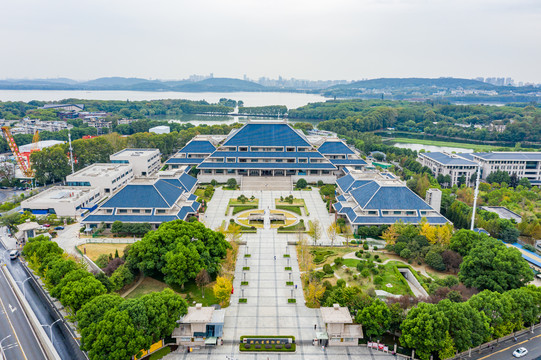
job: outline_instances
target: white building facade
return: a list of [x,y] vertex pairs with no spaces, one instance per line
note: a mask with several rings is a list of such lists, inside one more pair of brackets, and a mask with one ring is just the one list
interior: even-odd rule
[[129,164],[132,166],[134,177],[145,177],[153,174],[160,169],[161,162],[159,149],[125,149],[110,156],[111,162],[117,164]]

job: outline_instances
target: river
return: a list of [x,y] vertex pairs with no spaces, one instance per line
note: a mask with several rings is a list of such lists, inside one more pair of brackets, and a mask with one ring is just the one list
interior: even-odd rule
[[47,101],[58,101],[66,99],[109,100],[126,100],[137,101],[148,100],[171,99],[205,100],[211,103],[217,103],[220,98],[225,98],[243,101],[245,106],[254,106],[285,105],[288,109],[297,108],[313,102],[321,102],[327,100],[324,96],[316,94],[277,92],[224,92],[220,93],[208,92],[195,93],[193,92],[159,92],[137,91],[98,91],[64,90],[60,91],[52,90],[0,90],[0,101],[22,101],[27,102],[32,100]]

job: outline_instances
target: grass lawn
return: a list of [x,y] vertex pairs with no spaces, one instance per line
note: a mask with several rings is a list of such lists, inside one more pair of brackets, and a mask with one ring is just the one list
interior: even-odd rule
[[294,206],[306,206],[305,203],[304,199],[300,199],[294,198],[292,203],[290,203],[286,201],[280,201],[280,199],[275,199],[275,205]]
[[110,254],[115,255],[115,251],[118,250],[119,255],[122,256],[124,248],[130,244],[125,244],[95,243],[89,243],[78,246],[78,249],[84,254],[84,248],[86,248],[86,254],[92,261],[96,261],[100,254],[104,254],[108,255]]
[[420,139],[402,138],[393,138],[390,141],[397,143],[402,143],[417,144],[438,146],[449,147],[454,147],[468,149],[472,149],[476,151],[491,151],[496,150],[501,148],[501,147],[489,145],[473,144],[453,142],[441,141]]
[[[372,287],[378,290],[383,290],[396,295],[403,295],[410,294],[410,289],[401,275],[399,276],[394,270],[394,264],[387,264],[378,266],[379,274],[374,276],[372,272],[368,278],[363,278],[355,268],[351,269],[349,275],[342,267],[334,272],[347,282],[349,286],[360,286],[364,291]],[[382,280],[380,284],[374,284],[374,280],[376,276],[380,276]],[[346,261],[350,260],[352,263],[359,260],[350,259],[346,259]],[[353,280],[353,275],[357,275],[357,280]],[[391,284],[393,287],[387,287],[386,284]]]
[[172,287],[161,281],[147,276],[138,287],[129,294],[126,298],[137,298],[153,292],[159,292],[166,288],[170,288],[177,293],[181,294],[188,302],[188,306],[192,306],[196,303],[201,303],[205,306],[209,306],[213,304],[217,304],[218,302],[215,297],[212,288],[214,284],[213,282],[205,287],[205,296],[203,299],[201,289],[194,283],[186,283],[183,290],[181,287],[175,286]]
[[258,205],[259,200],[256,197],[253,201],[250,199],[249,199],[243,203],[242,202],[237,200],[238,199],[231,199],[230,198],[228,206],[247,205]]
[[201,202],[201,200],[205,200],[207,203],[211,200],[212,196],[210,197],[205,197],[204,193],[205,191],[205,189],[203,189],[199,188],[198,190],[197,188],[194,194],[198,197],[197,200],[199,202]]
[[155,352],[150,356],[148,360],[158,360],[163,358],[163,357],[171,352],[171,350],[169,346],[167,346]]
[[[337,257],[343,257],[344,255],[353,251],[352,248],[342,247],[328,247],[312,246],[307,249],[310,251],[314,250],[317,251],[329,251],[333,252],[333,254],[326,257],[325,261],[322,262],[315,265],[317,267],[321,267],[326,264],[334,264],[334,259]],[[312,260],[314,256],[312,253]]]

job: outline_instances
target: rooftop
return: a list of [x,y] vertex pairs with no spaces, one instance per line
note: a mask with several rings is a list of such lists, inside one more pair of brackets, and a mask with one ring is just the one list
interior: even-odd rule
[[196,153],[201,154],[201,153],[205,154],[206,153],[210,154],[216,150],[215,146],[208,140],[203,140],[193,139],[177,153]]
[[486,160],[500,160],[533,161],[541,161],[541,152],[490,152],[486,153],[473,153],[472,156]]
[[146,149],[140,148],[142,149],[132,148],[128,148],[120,151],[112,155],[111,156],[111,157],[120,156],[130,156],[134,157],[143,156],[147,156],[157,151],[159,152],[159,150],[157,149]]
[[333,139],[335,140],[328,140],[323,143],[318,149],[318,151],[322,154],[336,155],[340,154],[344,154],[351,155],[356,153],[348,147],[344,142],[338,139]]
[[337,304],[334,304],[333,307],[321,307],[320,309],[322,317],[323,322],[327,324],[337,323],[340,324],[349,324],[353,323],[351,315],[347,307],[341,307]]
[[295,130],[288,124],[284,122],[277,123],[275,122],[249,122],[241,128],[237,130],[233,130],[226,140],[223,146],[293,146],[312,147],[304,135]]
[[469,166],[478,167],[476,163],[472,161],[460,156],[456,154],[451,154],[443,152],[429,152],[425,153],[419,153],[420,156],[423,156],[433,160],[443,165]]
[[522,219],[520,215],[502,206],[481,206],[480,208],[486,211],[492,212],[497,214],[501,219],[515,220],[518,223],[520,223]]
[[95,163],[78,171],[73,174],[66,176],[69,178],[81,176],[82,177],[116,177],[118,172],[122,172],[126,171],[132,167],[128,164],[102,163]]
[[215,309],[212,307],[203,307],[202,304],[196,304],[196,307],[188,307],[188,313],[180,319],[180,323],[189,323],[187,324],[196,323],[202,323],[206,324],[211,322]]
[[95,188],[83,187],[57,186],[55,186],[40,193],[24,201],[27,202],[65,202],[69,203],[74,201],[82,197],[90,194],[97,191]]

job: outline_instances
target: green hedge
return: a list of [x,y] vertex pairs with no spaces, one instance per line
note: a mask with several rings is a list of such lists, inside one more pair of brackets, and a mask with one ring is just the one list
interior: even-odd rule
[[286,205],[278,205],[277,204],[276,209],[286,210],[287,211],[293,212],[299,215],[302,215],[301,208],[301,206],[295,205],[290,205],[292,206]]
[[239,213],[246,210],[256,209],[259,207],[256,205],[241,205],[239,206],[232,206],[233,208],[232,214],[235,215],[238,213]]
[[400,282],[408,288],[410,295],[414,295],[412,290],[407,281],[404,277],[399,271],[397,266],[393,266],[393,271],[395,274],[395,275]]
[[290,226],[284,227],[282,226],[278,228],[278,232],[295,232],[300,230],[301,231],[306,231],[306,229],[303,218],[298,223]]
[[[240,341],[239,347],[239,351],[244,352],[295,352],[296,348],[295,337],[293,336],[241,336]],[[266,349],[264,343],[260,349],[255,349],[255,345],[252,345],[250,349],[245,349],[244,345],[242,342],[244,338],[250,339],[251,338],[265,338],[269,339],[276,338],[276,339],[281,338],[292,338],[293,342],[290,349],[283,347],[280,349],[276,349],[274,344],[270,346],[273,346],[269,349]]]

